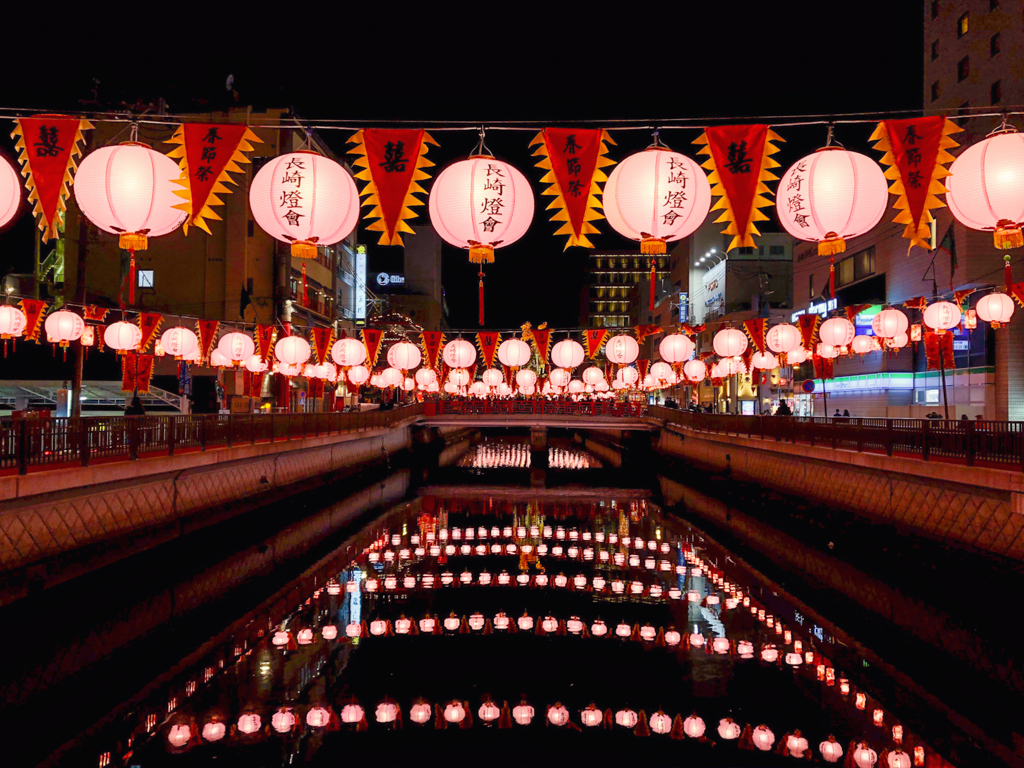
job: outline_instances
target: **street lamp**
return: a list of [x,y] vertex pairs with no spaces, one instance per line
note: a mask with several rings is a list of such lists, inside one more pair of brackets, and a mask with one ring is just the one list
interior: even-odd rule
[[705,260],[710,259],[718,259],[713,263],[708,265],[708,269],[712,268],[722,261],[726,260],[728,254],[719,254],[715,248],[712,248],[699,260],[698,264],[704,263]]

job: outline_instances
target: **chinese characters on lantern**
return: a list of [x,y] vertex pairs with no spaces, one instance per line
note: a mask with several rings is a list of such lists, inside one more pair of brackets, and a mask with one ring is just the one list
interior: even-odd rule
[[301,212],[304,208],[301,186],[306,168],[304,157],[292,157],[285,166],[281,181],[281,185],[289,185],[280,191],[279,208],[286,208],[283,218],[291,226],[300,226],[300,219],[308,215]]
[[662,224],[670,226],[680,217],[687,208],[687,166],[679,159],[670,155],[668,159],[668,173],[667,184],[671,185],[666,193],[661,207],[668,210],[662,212]]
[[786,210],[792,217],[793,223],[803,228],[809,227],[807,208],[803,192],[807,177],[807,163],[802,160],[795,166],[793,174],[790,178],[786,190]]
[[495,233],[497,225],[504,223],[502,218],[505,204],[502,196],[506,182],[501,166],[489,162],[485,170],[484,187],[485,195],[478,214],[484,217],[479,223],[484,233]]

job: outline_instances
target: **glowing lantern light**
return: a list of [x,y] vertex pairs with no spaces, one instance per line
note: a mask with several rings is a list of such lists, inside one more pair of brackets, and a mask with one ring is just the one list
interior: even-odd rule
[[354,385],[358,387],[365,383],[369,380],[370,375],[369,370],[364,366],[358,365],[348,370],[348,380]]
[[614,720],[617,725],[627,728],[634,728],[637,724],[638,720],[638,716],[636,712],[628,708],[624,708],[624,709],[617,711],[614,716]]
[[912,760],[909,754],[899,749],[889,751],[887,758],[888,768],[911,768],[912,764]]
[[1020,248],[1024,243],[1020,225],[1024,218],[1024,137],[1009,128],[1003,130],[966,149],[950,166],[950,176],[943,180],[947,189],[946,200],[954,217],[968,228],[993,232],[995,246],[1001,249]]
[[739,738],[742,730],[739,724],[730,718],[721,719],[717,730],[721,738],[725,740],[734,740]]
[[0,306],[0,338],[7,339],[21,337],[27,324],[27,319],[22,311],[14,306],[6,305]]
[[560,727],[566,725],[569,721],[569,713],[567,708],[559,703],[556,704],[548,708],[548,721],[553,725]]
[[621,334],[611,337],[606,343],[604,352],[607,359],[611,362],[620,365],[628,365],[634,362],[637,358],[639,354],[639,345],[633,337]]
[[752,740],[754,745],[758,750],[766,752],[770,750],[775,741],[775,737],[772,731],[764,725],[760,725],[752,731]]
[[784,323],[771,327],[766,334],[766,342],[768,349],[777,354],[788,354],[800,346],[802,342],[800,332],[795,326]]
[[0,228],[12,220],[16,214],[20,204],[22,195],[21,186],[17,171],[5,158],[0,158]]
[[222,739],[226,733],[226,727],[224,723],[216,721],[211,721],[204,724],[202,732],[202,738],[209,742],[216,742]]
[[489,387],[496,387],[505,380],[502,371],[492,368],[484,371],[481,378],[484,384]]
[[498,719],[500,715],[500,710],[493,701],[487,699],[480,707],[478,711],[478,715],[481,721],[488,723],[492,722]]
[[328,640],[333,640],[337,637],[338,633],[337,626],[331,624],[327,624],[322,628],[321,632],[323,639]]
[[314,706],[307,712],[306,719],[306,724],[311,728],[326,728],[330,721],[330,712],[325,708],[321,706]]
[[674,373],[670,365],[665,362],[656,362],[651,366],[650,373],[651,376],[660,381],[671,382],[674,378]]
[[959,325],[962,317],[961,309],[953,302],[940,301],[928,305],[924,312],[923,319],[924,324],[936,332],[944,332]]
[[419,348],[415,345],[405,341],[394,344],[390,347],[387,353],[387,361],[390,367],[405,371],[411,370],[417,367],[420,363],[422,359],[422,354]]
[[800,666],[803,662],[803,656],[799,653],[787,653],[785,656],[785,661],[787,665],[794,666]]
[[804,241],[817,242],[819,255],[833,255],[846,251],[846,239],[869,232],[880,220],[888,205],[888,186],[880,166],[865,155],[830,146],[798,161],[781,177],[779,189],[802,189],[801,205],[791,205],[786,195],[779,196],[776,205],[779,220],[790,235]]
[[833,359],[839,356],[839,349],[834,346],[822,343],[819,343],[816,348],[816,353],[819,357],[827,359]]
[[429,703],[422,701],[418,701],[411,706],[409,718],[413,722],[420,725],[427,723],[430,719],[432,715],[432,708]]
[[292,730],[297,723],[297,719],[291,710],[280,710],[273,715],[271,719],[271,727],[278,733],[286,733]]
[[170,745],[175,748],[180,748],[186,745],[190,740],[192,735],[190,726],[186,724],[174,724],[169,730],[167,736],[167,740]]
[[479,397],[485,397],[488,393],[488,386],[481,381],[473,383],[470,387],[469,392],[472,395]]
[[[360,205],[358,191],[352,177],[342,165],[313,151],[298,151],[281,155],[270,160],[253,178],[249,193],[250,208],[259,227],[277,240],[291,244],[291,256],[315,259],[317,246],[327,246],[341,241],[351,233],[357,224]],[[282,200],[290,201],[286,206]]]
[[364,709],[358,704],[346,704],[342,709],[340,717],[342,722],[350,725],[360,723],[364,717]]
[[692,159],[661,146],[652,146],[646,150],[626,157],[613,170],[604,188],[604,211],[610,225],[620,234],[641,244],[641,254],[661,254],[666,252],[666,242],[679,240],[694,232],[706,218],[711,202],[711,191],[707,176]]
[[255,343],[250,335],[239,332],[230,332],[220,338],[217,348],[228,360],[235,364],[240,364],[252,357],[255,352]]
[[527,364],[530,361],[532,354],[529,344],[519,339],[508,339],[500,344],[497,351],[498,359],[502,364],[513,368],[517,368]]
[[661,710],[651,715],[649,722],[651,730],[655,733],[662,735],[669,733],[672,727],[672,718]]
[[118,321],[108,326],[104,332],[104,344],[122,355],[129,350],[137,349],[142,339],[142,333],[138,326],[122,321]]
[[909,325],[908,317],[901,311],[897,309],[883,309],[872,320],[872,329],[875,336],[883,338],[892,338],[906,333]]
[[553,347],[550,354],[552,363],[559,368],[566,369],[570,371],[582,364],[585,355],[583,347],[576,341],[570,339],[566,339],[556,343]]
[[296,642],[300,645],[308,645],[312,643],[314,637],[312,629],[308,628],[304,628],[296,634]]
[[261,729],[262,723],[260,716],[255,713],[245,713],[239,717],[237,724],[238,731],[247,735],[255,733]]
[[771,370],[778,367],[779,363],[778,359],[770,353],[766,353],[756,352],[752,357],[751,364],[754,368],[762,370]]
[[699,717],[695,715],[691,715],[683,721],[683,728],[684,732],[688,737],[698,739],[704,735],[706,728],[705,722]]
[[855,336],[851,345],[851,350],[856,354],[862,355],[880,350],[878,343],[874,337],[862,335]]
[[567,385],[570,379],[570,373],[566,370],[557,367],[556,369],[552,370],[549,376],[549,380],[552,385],[558,387],[563,387]]
[[188,329],[180,326],[165,331],[161,336],[160,343],[166,354],[172,355],[178,360],[190,357],[199,351],[199,344],[195,333]]
[[712,643],[712,649],[719,654],[725,654],[729,652],[730,648],[730,641],[725,637],[715,637]]
[[593,704],[580,711],[582,724],[587,727],[596,727],[600,726],[603,720],[603,713]]
[[364,344],[355,338],[346,338],[336,341],[333,345],[331,351],[331,357],[336,364],[345,368],[349,368],[361,365],[366,361],[366,350]]
[[837,317],[826,320],[820,325],[819,334],[820,341],[824,344],[836,347],[844,347],[849,345],[853,341],[856,332],[853,323],[846,319]]
[[517,372],[515,376],[516,382],[520,388],[533,387],[537,379],[537,375],[532,370],[524,369]]
[[584,370],[582,374],[582,379],[585,384],[595,386],[604,380],[604,372],[599,368],[595,366],[591,366]]
[[824,760],[830,763],[837,763],[842,759],[844,752],[842,745],[836,741],[834,737],[830,735],[827,741],[824,741],[819,744],[819,750]]
[[615,381],[622,384],[626,387],[631,386],[637,382],[639,378],[639,372],[634,368],[630,367],[620,368],[617,373]]
[[877,763],[877,753],[868,747],[865,743],[861,742],[856,745],[853,751],[853,760],[857,768],[871,768]]
[[677,364],[685,362],[690,358],[694,351],[694,343],[690,338],[682,334],[670,334],[663,339],[659,345],[659,354],[664,361],[670,364]]
[[798,758],[803,758],[809,747],[807,739],[801,736],[799,731],[787,736],[785,746],[791,757]]
[[692,383],[698,383],[704,380],[707,374],[707,368],[705,362],[698,360],[692,360],[684,364],[683,369],[684,376]]
[[745,352],[748,346],[748,340],[746,334],[739,330],[734,328],[726,328],[717,332],[713,339],[713,347],[716,354],[723,358],[729,358],[741,355]]
[[64,310],[59,310],[47,316],[44,326],[48,337],[63,347],[67,347],[71,341],[75,341],[82,337],[85,326],[83,318],[72,312]]
[[355,638],[360,636],[361,632],[361,628],[359,623],[355,622],[351,622],[346,625],[346,636],[350,638]]
[[477,354],[473,345],[469,342],[462,339],[456,339],[447,343],[443,350],[442,356],[445,363],[452,369],[466,369],[476,360]]
[[761,653],[762,660],[769,663],[775,663],[779,657],[779,651],[773,646],[766,646]]
[[982,320],[991,324],[993,328],[998,328],[1009,322],[1014,312],[1014,303],[1006,293],[995,292],[986,295],[979,299],[976,306],[977,314]]
[[381,373],[382,381],[384,387],[399,387],[404,381],[404,377],[401,371],[395,368],[391,368],[389,367]]
[[535,714],[534,706],[533,707],[524,701],[513,709],[512,715],[516,723],[523,726],[528,725],[532,720]]
[[591,634],[595,637],[601,637],[607,635],[607,626],[603,620],[596,620],[591,627]]
[[311,353],[310,345],[305,339],[300,336],[288,336],[276,341],[274,352],[276,358],[279,362],[291,365],[303,365],[309,360]]
[[86,218],[101,230],[119,236],[119,247],[133,252],[147,249],[148,238],[166,234],[176,229],[185,221],[188,213],[174,207],[181,203],[181,198],[174,192],[180,188],[173,182],[181,177],[181,171],[172,159],[139,142],[127,142],[122,144],[96,149],[83,159],[76,174],[73,188],[75,199]]

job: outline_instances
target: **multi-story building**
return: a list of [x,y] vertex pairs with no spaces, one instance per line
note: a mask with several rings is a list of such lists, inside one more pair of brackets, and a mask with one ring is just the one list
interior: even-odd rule
[[[963,416],[1018,420],[1024,418],[1024,323],[1015,322],[995,332],[982,322],[976,331],[954,330],[955,371],[928,371],[922,344],[912,344],[895,355],[880,352],[840,358],[834,364],[835,379],[827,382],[829,410],[849,411],[852,416],[920,417],[934,411],[943,414],[947,403],[950,419]],[[965,130],[952,136],[963,148],[982,139],[1001,124],[1001,117],[971,117],[971,113],[998,110],[1002,104],[1019,104],[1024,96],[1024,84],[1016,76],[1024,62],[1024,14],[1019,3],[994,0],[923,0],[924,53],[923,104],[927,114],[946,114]],[[989,287],[1002,284],[1003,252],[994,248],[991,234],[967,229],[954,220],[948,208],[935,210],[931,250],[913,247],[902,236],[903,226],[890,223],[895,212],[890,208],[882,222],[869,233],[848,242],[848,251],[836,260],[836,303],[839,308],[867,303],[870,308],[859,316],[858,333],[870,334],[869,317],[885,305],[898,306],[918,296],[950,298],[954,289],[981,289],[968,300],[972,303]],[[796,248],[793,290],[797,311],[829,312],[829,261],[817,255],[813,244]],[[820,380],[815,395],[797,395],[797,413],[825,415]],[[1022,277],[1021,257],[1011,252],[1016,278]]]
[[443,329],[447,327],[447,313],[441,279],[442,255],[442,240],[430,225],[413,226],[414,233],[404,236],[404,248],[377,249],[369,261],[367,280],[370,289],[380,301],[382,312],[403,315],[424,329]]
[[[636,325],[639,320],[632,305],[631,291],[642,282],[646,285],[649,278],[651,257],[634,252],[608,251],[595,251],[590,254],[585,302],[587,310],[586,315],[581,317],[581,326],[616,328],[627,328]],[[660,282],[667,280],[670,274],[670,255],[655,256],[656,279]]]

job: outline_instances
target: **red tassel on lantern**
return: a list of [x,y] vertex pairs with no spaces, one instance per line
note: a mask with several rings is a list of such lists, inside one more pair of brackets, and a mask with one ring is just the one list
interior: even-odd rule
[[649,280],[650,284],[649,297],[650,295],[650,309],[653,313],[655,306],[655,279],[656,281],[655,259],[652,258],[651,263]]
[[479,325],[483,326],[485,322],[484,297],[484,273],[481,264],[481,268],[479,274],[478,299],[479,309]]

